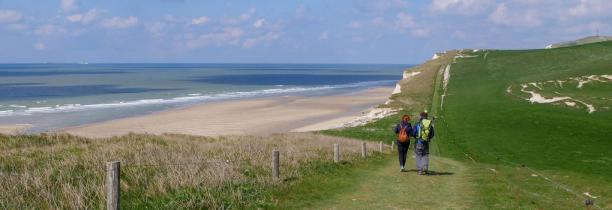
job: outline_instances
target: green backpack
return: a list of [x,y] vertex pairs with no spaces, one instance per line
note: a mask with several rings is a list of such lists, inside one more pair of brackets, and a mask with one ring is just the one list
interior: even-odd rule
[[432,121],[428,119],[423,119],[420,123],[418,132],[417,137],[417,138],[425,140],[429,140],[430,133],[431,129],[431,123]]

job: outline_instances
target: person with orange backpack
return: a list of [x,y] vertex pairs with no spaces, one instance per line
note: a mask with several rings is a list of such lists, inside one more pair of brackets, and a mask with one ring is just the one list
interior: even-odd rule
[[403,115],[402,118],[401,122],[396,125],[395,130],[395,134],[397,134],[397,138],[398,152],[400,167],[400,172],[404,172],[405,170],[405,164],[407,156],[408,149],[410,144],[410,137],[413,133],[413,129],[411,124],[410,121],[410,117],[407,115]]
[[415,137],[415,156],[416,164],[418,171],[418,175],[427,175],[429,166],[429,145],[434,136],[434,129],[432,121],[428,119],[428,114],[426,109],[424,112],[420,113],[420,118],[419,122],[415,125],[414,132],[413,136]]

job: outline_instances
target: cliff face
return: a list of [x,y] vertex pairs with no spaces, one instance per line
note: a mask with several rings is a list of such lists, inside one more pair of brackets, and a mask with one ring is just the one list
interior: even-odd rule
[[432,98],[436,77],[446,66],[452,62],[454,57],[458,54],[458,51],[446,51],[448,52],[434,54],[432,58],[423,64],[405,70],[402,79],[396,85],[389,100],[383,105],[381,107],[406,110],[421,110],[431,105]]

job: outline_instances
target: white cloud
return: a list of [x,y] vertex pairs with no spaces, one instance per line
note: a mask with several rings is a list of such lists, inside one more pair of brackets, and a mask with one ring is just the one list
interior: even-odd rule
[[595,34],[598,30],[605,30],[603,31],[610,29],[610,27],[608,24],[598,21],[593,21],[587,23],[570,26],[561,28],[561,32],[564,33],[576,34],[591,35]]
[[433,0],[430,7],[433,11],[440,12],[452,11],[457,12],[461,14],[468,15],[480,14],[482,12],[486,11],[487,8],[492,5],[493,1],[491,0]]
[[467,33],[466,33],[462,31],[456,30],[457,31],[453,31],[451,35],[453,38],[457,38],[464,39],[468,37]]
[[260,19],[256,20],[253,24],[253,27],[258,28],[262,27],[264,25],[265,19]]
[[538,26],[542,24],[542,20],[540,20],[535,11],[528,9],[520,8],[522,9],[516,9],[520,11],[511,11],[505,3],[500,3],[497,7],[488,17],[489,20],[497,24],[501,25],[521,27],[531,27]]
[[154,37],[161,37],[165,35],[165,32],[168,24],[162,21],[155,21],[157,22],[149,23],[145,24],[145,29],[151,33]]
[[385,24],[385,22],[384,17],[378,16],[380,17],[375,17],[370,21],[372,25],[377,26],[384,26]]
[[351,21],[348,25],[348,27],[354,29],[358,29],[362,27],[362,26],[361,22],[357,21]]
[[395,26],[395,30],[402,32],[410,32],[411,35],[417,37],[422,37],[426,36],[430,34],[431,30],[429,27],[423,27],[416,23],[413,17],[407,13],[401,12],[396,15]]
[[239,24],[244,22],[250,20],[253,15],[255,14],[256,10],[255,8],[250,8],[247,12],[240,14],[238,17],[225,19],[225,21],[224,22],[228,24]]
[[322,32],[319,36],[320,41],[321,40],[325,40],[329,39],[329,35],[327,31],[324,31],[326,32]]
[[57,34],[65,33],[67,31],[62,26],[50,24],[49,24],[38,27],[34,32],[35,34],[41,36],[47,36]]
[[39,43],[36,43],[32,46],[37,50],[44,50],[46,49],[46,45],[43,43],[37,42]]
[[73,22],[74,23],[79,22],[83,24],[88,24],[94,20],[96,19],[100,12],[99,10],[95,9],[91,9],[87,12],[82,14],[75,14],[67,16],[66,18],[69,22]]
[[200,25],[208,23],[211,19],[209,17],[205,16],[200,16],[202,17],[195,18],[191,20],[191,24],[194,25]]
[[359,1],[354,1],[356,8],[360,13],[364,13],[374,15],[383,15],[389,13],[393,11],[402,10],[408,8],[409,4],[407,1],[403,0],[357,0]]
[[413,17],[406,13],[402,12],[401,12],[396,15],[395,27],[400,30],[404,29],[416,27],[416,24]]
[[245,33],[242,29],[234,27],[229,27],[224,29],[220,32],[209,33],[200,35],[200,36],[187,40],[186,45],[189,48],[197,48],[208,45],[235,45],[240,43],[240,39]]
[[428,28],[415,28],[411,30],[411,34],[416,37],[424,37],[429,35],[431,30]]
[[8,24],[6,27],[7,30],[14,31],[24,31],[28,29],[29,29],[29,25],[25,24],[16,23],[12,24]]
[[257,37],[246,39],[243,43],[243,48],[251,48],[259,44],[272,41],[278,39],[280,36],[280,34],[273,32],[269,32],[265,34]]
[[76,0],[61,0],[61,8],[64,12],[68,12],[77,11],[78,9],[77,3]]
[[169,14],[165,14],[167,15],[164,15],[163,20],[167,22],[177,22],[179,21],[178,18],[173,15]]
[[21,20],[22,16],[21,12],[12,10],[0,10],[0,23],[13,23],[18,21]]
[[125,18],[119,17],[115,17],[108,19],[103,20],[101,24],[103,28],[108,28],[121,29],[133,27],[137,25],[139,21],[137,17],[131,16]]
[[73,14],[75,15],[71,15],[66,17],[68,21],[73,22],[80,22],[82,20],[83,16],[84,15],[78,14]]
[[244,13],[239,16],[239,19],[245,21],[243,20],[247,20],[251,18],[251,16],[255,14],[256,10],[255,8],[250,8],[248,12]]
[[584,16],[593,15],[606,14],[610,14],[610,10],[612,10],[612,3],[608,0],[581,0],[578,4],[574,6],[569,9],[569,14],[572,16]]

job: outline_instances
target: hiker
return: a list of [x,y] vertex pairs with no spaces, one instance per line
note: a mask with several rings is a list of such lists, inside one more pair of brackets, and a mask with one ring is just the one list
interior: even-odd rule
[[397,135],[398,154],[399,158],[400,168],[400,172],[404,172],[405,170],[405,164],[410,143],[410,135],[414,134],[413,133],[412,129],[413,130],[412,126],[410,122],[410,117],[407,115],[403,115],[401,119],[401,122],[397,124],[395,128],[395,132]]
[[434,136],[434,128],[431,120],[428,119],[427,109],[424,112],[420,113],[420,118],[419,122],[415,125],[414,129],[415,145],[415,154],[416,164],[418,171],[418,175],[423,175],[428,173],[429,161],[429,146],[430,142]]

